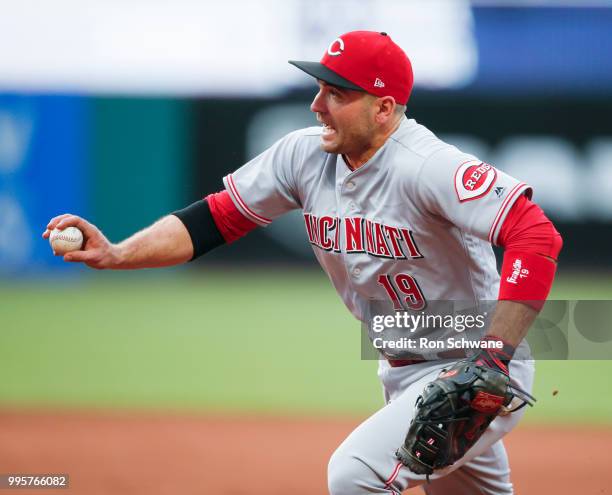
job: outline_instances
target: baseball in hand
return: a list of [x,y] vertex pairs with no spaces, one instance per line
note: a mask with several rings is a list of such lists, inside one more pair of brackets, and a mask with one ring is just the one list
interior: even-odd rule
[[81,249],[83,242],[83,234],[78,228],[70,226],[64,229],[65,230],[54,229],[49,236],[49,241],[55,255],[63,255],[69,252],[79,250]]

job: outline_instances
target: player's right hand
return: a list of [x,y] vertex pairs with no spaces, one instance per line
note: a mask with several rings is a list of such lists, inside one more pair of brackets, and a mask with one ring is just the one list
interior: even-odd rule
[[64,261],[69,262],[81,262],[92,268],[99,269],[104,269],[118,266],[119,262],[118,251],[117,246],[111,243],[96,226],[88,222],[84,219],[78,216],[70,214],[62,214],[51,219],[42,235],[43,238],[48,239],[52,230],[56,228],[62,230],[71,226],[77,227],[83,233],[84,241],[81,250],[69,252],[63,256]]

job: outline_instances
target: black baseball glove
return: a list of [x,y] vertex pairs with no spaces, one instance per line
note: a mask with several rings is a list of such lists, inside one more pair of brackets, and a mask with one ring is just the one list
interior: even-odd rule
[[[395,454],[413,473],[430,475],[435,470],[451,465],[459,459],[473,446],[496,416],[516,411],[527,404],[532,405],[535,400],[532,396],[511,384],[509,376],[502,371],[490,367],[475,359],[460,361],[450,368],[442,371],[438,378],[426,386],[421,396],[417,399],[415,415],[403,444]],[[513,410],[508,408],[514,397],[518,397],[523,402]]]

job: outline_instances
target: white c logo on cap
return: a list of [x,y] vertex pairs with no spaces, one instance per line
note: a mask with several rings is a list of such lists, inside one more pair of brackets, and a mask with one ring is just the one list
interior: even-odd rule
[[[335,40],[331,42],[327,50],[327,53],[331,56],[339,56],[344,50],[344,43],[342,39],[340,38],[336,38]],[[338,50],[333,52],[332,48],[336,42],[337,43],[339,44]]]

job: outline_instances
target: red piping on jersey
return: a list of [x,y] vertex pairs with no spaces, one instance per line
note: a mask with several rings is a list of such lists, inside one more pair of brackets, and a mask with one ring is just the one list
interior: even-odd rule
[[538,205],[532,202],[526,196],[520,196],[510,210],[500,230],[497,243],[505,248],[498,299],[505,300],[521,301],[539,311],[542,307],[550,291],[556,270],[556,261],[562,246],[562,238],[553,225]]
[[256,220],[265,224],[270,224],[272,220],[259,215],[249,208],[243,200],[238,192],[234,183],[232,175],[231,174],[227,176],[227,181],[233,195],[240,205],[245,211],[248,215],[252,216]]
[[214,221],[222,236],[228,244],[233,242],[259,226],[249,219],[236,207],[227,190],[221,192],[210,194],[205,198],[208,203],[209,208]]

